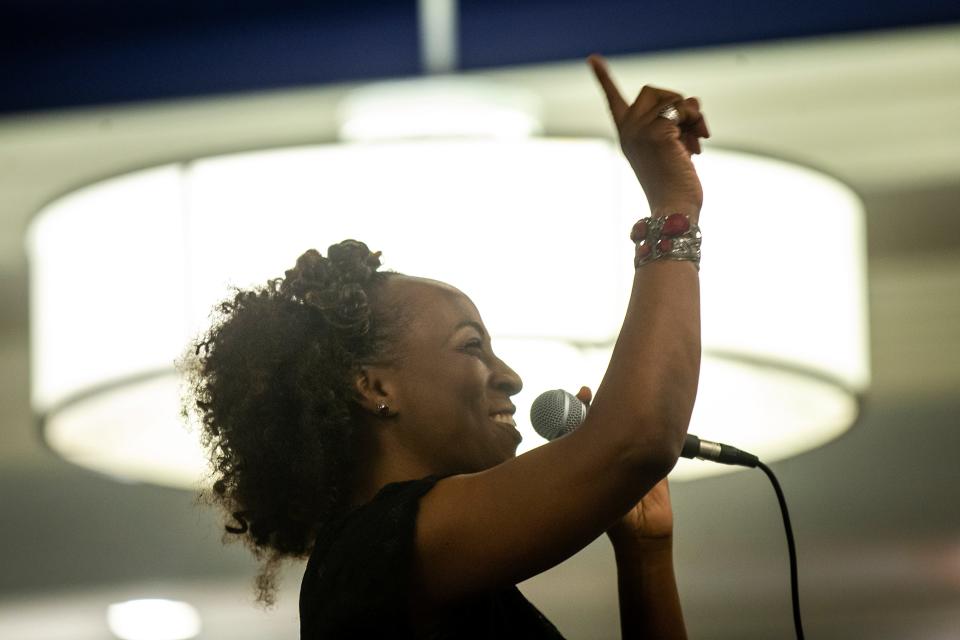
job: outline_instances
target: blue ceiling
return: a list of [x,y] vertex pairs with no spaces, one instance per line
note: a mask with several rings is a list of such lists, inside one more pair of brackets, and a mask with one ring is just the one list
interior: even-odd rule
[[[5,0],[0,7],[0,113],[183,97],[421,74],[415,0],[393,1],[216,0],[203,2],[179,0]],[[460,0],[459,5],[459,68],[471,69],[582,58],[595,51],[609,55],[850,32],[960,22],[960,0],[915,2],[884,0],[777,2],[754,0],[692,0],[678,1],[570,0]]]

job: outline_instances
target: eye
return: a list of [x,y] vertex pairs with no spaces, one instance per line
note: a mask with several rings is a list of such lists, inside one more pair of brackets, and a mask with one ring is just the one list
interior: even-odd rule
[[483,342],[479,339],[475,339],[470,341],[464,345],[464,348],[467,349],[477,348],[482,350],[483,346]]

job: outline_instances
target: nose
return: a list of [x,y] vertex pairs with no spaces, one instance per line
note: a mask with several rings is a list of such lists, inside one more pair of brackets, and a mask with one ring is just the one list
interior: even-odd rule
[[496,358],[497,367],[494,373],[493,380],[493,385],[499,390],[504,392],[508,395],[514,395],[520,392],[523,387],[523,382],[520,376],[504,362],[500,359]]

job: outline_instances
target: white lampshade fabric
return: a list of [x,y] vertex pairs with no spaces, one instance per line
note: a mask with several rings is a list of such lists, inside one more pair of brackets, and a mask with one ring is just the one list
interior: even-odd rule
[[[213,306],[230,295],[231,284],[245,289],[283,275],[303,252],[354,238],[381,252],[384,269],[446,281],[471,296],[491,333],[495,350],[524,380],[523,392],[514,397],[522,440],[518,455],[545,442],[529,425],[529,404],[545,389],[599,387],[625,313],[634,271],[630,227],[649,213],[641,188],[617,146],[606,138],[530,138],[357,142],[267,150],[200,159],[138,171],[84,187],[47,205],[32,221],[26,240],[30,264],[31,402],[46,443],[65,459],[123,481],[196,488],[207,473],[196,424],[184,424],[179,414],[181,383],[172,363],[188,343],[210,325]],[[737,446],[771,462],[826,443],[854,424],[869,377],[864,213],[858,197],[841,182],[809,168],[748,153],[710,148],[694,160],[703,185],[701,285],[703,366],[690,433]],[[707,462],[681,460],[670,478],[687,479],[732,469]]]

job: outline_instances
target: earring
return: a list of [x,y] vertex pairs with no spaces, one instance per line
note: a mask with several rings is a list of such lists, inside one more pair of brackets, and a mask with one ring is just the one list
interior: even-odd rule
[[384,417],[387,417],[389,413],[389,407],[384,402],[380,402],[377,407],[379,414]]

